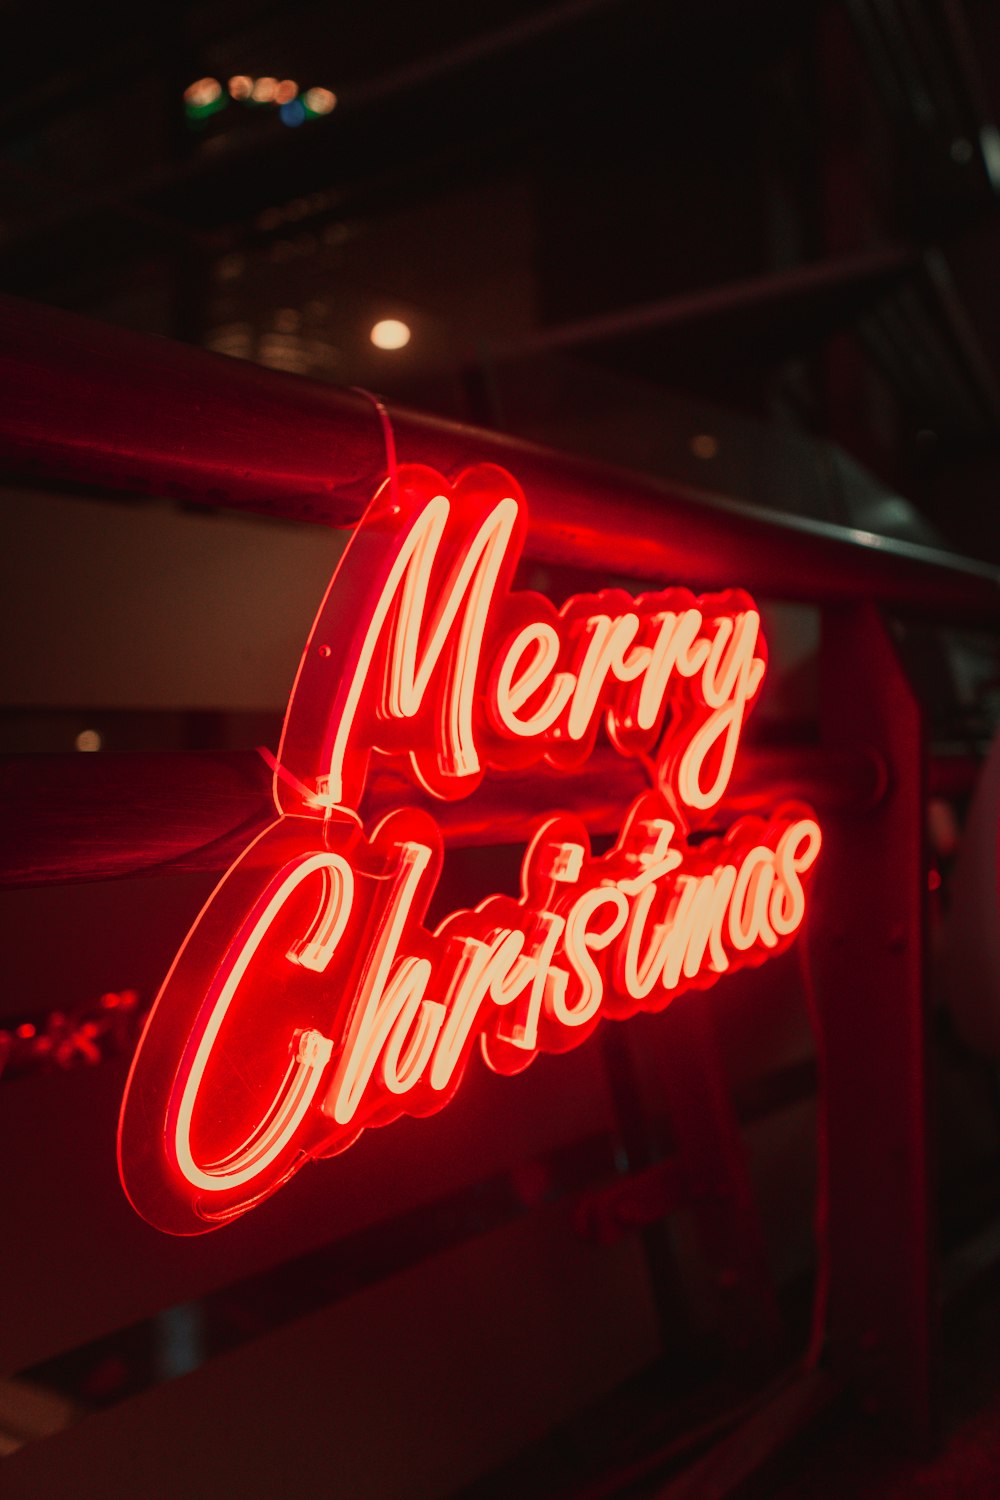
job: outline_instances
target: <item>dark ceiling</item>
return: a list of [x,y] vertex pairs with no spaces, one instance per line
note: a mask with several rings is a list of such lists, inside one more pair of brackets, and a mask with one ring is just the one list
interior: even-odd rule
[[[14,0],[1,10],[10,47],[0,111],[0,284],[4,290],[343,384],[368,384],[416,404],[694,480],[766,503],[870,523],[876,498],[886,526],[1000,561],[995,482],[1000,475],[1000,139],[992,122],[1000,101],[1000,9],[993,0],[657,0],[365,6],[255,1],[50,9]],[[242,73],[336,91],[331,113],[288,125],[275,106],[229,99],[226,80]],[[372,350],[366,330],[383,315],[405,318],[414,337],[395,357]],[[184,108],[184,88],[204,76],[222,81],[225,107],[196,120]],[[876,478],[870,487],[827,444],[835,443]],[[657,448],[642,429],[674,435]],[[887,491],[915,507],[884,505]]]

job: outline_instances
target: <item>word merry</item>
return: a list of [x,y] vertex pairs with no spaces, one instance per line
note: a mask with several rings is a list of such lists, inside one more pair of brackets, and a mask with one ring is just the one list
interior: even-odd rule
[[742,590],[697,598],[685,589],[672,589],[634,599],[619,589],[572,597],[559,611],[541,594],[509,589],[524,532],[524,497],[506,472],[484,465],[460,479],[449,499],[433,471],[410,465],[401,470],[396,489],[384,488],[349,549],[313,628],[293,694],[280,755],[307,795],[289,798],[287,781],[274,789],[283,811],[359,806],[371,754],[408,755],[419,782],[441,799],[469,795],[488,769],[521,770],[543,760],[567,770],[589,757],[602,721],[611,743],[625,755],[649,754],[657,745],[661,779],[684,807],[705,811],[717,805],[729,784],[744,719],[760,690],[766,667],[758,611]]

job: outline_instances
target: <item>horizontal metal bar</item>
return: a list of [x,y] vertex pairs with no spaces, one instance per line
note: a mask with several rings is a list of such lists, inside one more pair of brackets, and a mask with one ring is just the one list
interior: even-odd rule
[[[244,752],[11,756],[0,760],[0,886],[38,885],[170,871],[224,870],[275,816],[270,771],[260,756]],[[399,805],[422,805],[434,813],[450,846],[525,842],[542,820],[560,807],[571,807],[595,835],[617,832],[630,801],[649,785],[641,766],[608,750],[595,752],[584,770],[571,774],[544,769],[485,783],[474,795],[458,803],[433,802],[408,776],[388,770],[376,775],[362,808],[367,825]],[[788,798],[802,798],[822,811],[875,806],[885,786],[885,772],[875,756],[862,752],[813,749],[759,750],[744,748],[726,800],[730,815],[761,809],[764,788],[767,809]]]
[[495,346],[489,350],[494,359],[562,351],[648,332],[706,322],[763,307],[776,307],[824,295],[852,293],[873,298],[912,271],[918,262],[916,252],[904,245],[840,256],[756,276],[586,318],[579,322],[543,329],[520,340]]
[[[0,462],[14,475],[246,509],[288,518],[337,525],[353,525],[384,470],[384,440],[377,414],[366,396],[10,299],[0,299]],[[763,509],[556,453],[519,440],[400,409],[390,411],[400,461],[423,461],[449,474],[472,462],[492,461],[512,469],[528,493],[532,522],[527,555],[548,564],[631,578],[716,588],[737,582],[772,597],[828,602],[871,598],[904,610],[996,624],[1000,616],[1000,570],[930,549],[816,521],[778,516]]]

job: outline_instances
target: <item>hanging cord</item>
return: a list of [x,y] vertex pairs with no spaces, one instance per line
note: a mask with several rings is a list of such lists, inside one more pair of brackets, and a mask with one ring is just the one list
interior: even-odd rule
[[[348,815],[361,827],[361,819],[354,810],[332,803],[302,781],[265,746],[257,745],[256,750],[274,775],[278,777],[301,798],[305,806],[324,811],[328,817],[335,811]],[[399,507],[399,475],[395,436],[388,410],[381,398],[365,388],[356,386],[349,388],[372,403],[378,416],[383,443],[386,473],[389,481],[391,501],[394,508]]]
[[399,484],[397,454],[395,436],[388,410],[380,397],[363,387],[355,386],[350,389],[373,404],[379,419],[383,440],[386,470],[390,485],[390,493],[393,505],[399,506]]

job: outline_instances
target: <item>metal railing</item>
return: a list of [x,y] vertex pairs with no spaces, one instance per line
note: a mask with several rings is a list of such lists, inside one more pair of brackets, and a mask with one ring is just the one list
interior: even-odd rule
[[[101,325],[63,312],[0,298],[0,464],[10,474],[265,513],[290,519],[347,527],[357,520],[385,468],[384,436],[372,402],[365,394],[320,384],[160,339]],[[542,562],[636,579],[659,578],[710,589],[738,580],[761,594],[820,603],[872,599],[902,610],[959,621],[995,623],[1000,619],[1000,570],[969,559],[823,522],[780,516],[736,501],[573,458],[504,435],[389,407],[399,461],[419,461],[449,472],[473,462],[495,462],[512,469],[526,491],[532,519],[525,555]]]

